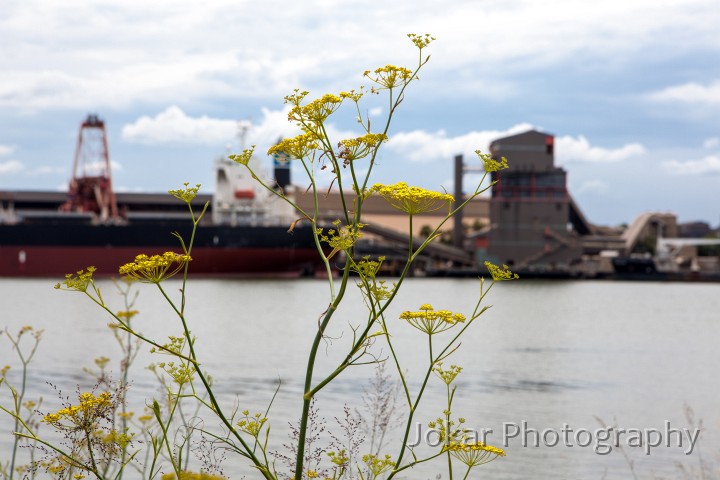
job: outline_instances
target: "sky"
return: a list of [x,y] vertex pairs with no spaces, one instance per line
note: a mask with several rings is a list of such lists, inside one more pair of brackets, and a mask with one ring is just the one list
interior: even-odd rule
[[[670,211],[682,222],[705,221],[716,227],[720,219],[720,9],[717,0],[607,0],[602,2],[515,0],[307,0],[108,1],[94,0],[3,0],[0,4],[0,190],[64,190],[70,178],[79,125],[89,113],[97,113],[107,124],[115,190],[162,192],[187,182],[203,184],[203,191],[213,191],[215,159],[254,143],[262,153],[280,137],[296,135],[296,127],[288,122],[283,97],[299,87],[314,97],[368,85],[361,73],[388,64],[413,67],[418,53],[405,34],[430,32],[437,40],[426,49],[431,57],[395,115],[387,143],[380,152],[375,182],[406,182],[432,189],[453,188],[453,156],[463,153],[467,166],[478,165],[475,149],[487,150],[492,140],[534,128],[555,136],[556,163],[568,171],[569,191],[590,221],[602,225],[629,223],[644,211]],[[330,131],[338,140],[358,133],[351,110],[341,111],[330,119]],[[388,113],[383,103],[370,99],[364,112],[379,125]],[[297,164],[293,167],[293,182],[305,184]],[[475,177],[466,174],[464,188],[471,191]],[[245,125],[243,141],[237,134]]]

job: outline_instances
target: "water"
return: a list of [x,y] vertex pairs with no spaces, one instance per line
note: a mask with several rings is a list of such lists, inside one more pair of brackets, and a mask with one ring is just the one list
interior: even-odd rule
[[[640,478],[678,478],[677,461],[690,467],[714,461],[720,452],[717,370],[720,360],[719,286],[710,284],[522,281],[497,284],[487,299],[493,306],[467,333],[458,352],[446,362],[462,365],[453,411],[475,429],[492,428],[486,442],[502,447],[503,424],[523,424],[540,432],[549,429],[560,432],[564,424],[573,429],[568,447],[561,438],[558,446],[535,445],[522,446],[520,438],[508,439],[507,457],[474,470],[483,478],[595,479],[631,477],[630,468],[618,450],[599,456],[591,446],[580,447],[574,433],[583,428],[594,434],[602,420],[622,428],[663,428],[667,420],[676,428],[691,427],[683,410],[689,404],[706,427],[693,454],[686,456],[687,440],[682,447],[656,447],[646,456],[641,448],[625,448]],[[287,424],[298,419],[306,356],[319,316],[327,302],[327,287],[319,280],[193,280],[189,287],[188,317],[204,367],[215,377],[221,401],[228,409],[236,405],[255,411],[264,410],[280,381],[281,387],[272,410],[273,446],[286,442]],[[68,394],[91,383],[82,371],[101,355],[119,359],[119,350],[106,326],[108,317],[79,293],[54,291],[50,280],[0,279],[3,302],[0,324],[13,332],[25,324],[45,329],[44,339],[31,368],[29,398],[44,396],[48,411],[57,403],[55,392],[44,382],[50,380]],[[413,390],[417,390],[427,356],[426,337],[396,319],[400,311],[427,304],[468,314],[474,305],[479,286],[476,280],[410,279],[388,315],[395,343]],[[331,429],[345,404],[361,407],[359,400],[373,373],[373,366],[351,368],[320,394],[319,407]],[[318,377],[332,370],[352,338],[346,325],[360,323],[366,314],[354,288],[347,299],[351,307],[340,310],[319,357]],[[141,312],[135,321],[142,333],[160,338],[180,333],[179,324],[152,286],[143,286],[136,307]],[[134,364],[131,400],[138,407],[156,393],[156,384],[143,365],[164,360],[144,351]],[[434,378],[416,417],[423,425],[441,414],[444,408],[444,384]],[[442,461],[407,474],[404,478],[433,478],[444,470]],[[105,298],[118,310],[123,309],[110,281],[100,281]],[[18,365],[6,339],[0,342],[0,364]],[[224,471],[236,479],[246,472],[239,460],[227,459]],[[387,358],[388,348],[377,343],[372,351],[379,358]],[[0,451],[8,449],[8,436],[0,438]],[[0,417],[2,432],[9,430],[8,419]],[[167,290],[175,293],[180,283],[168,282]],[[8,404],[7,390],[2,389],[0,400]]]

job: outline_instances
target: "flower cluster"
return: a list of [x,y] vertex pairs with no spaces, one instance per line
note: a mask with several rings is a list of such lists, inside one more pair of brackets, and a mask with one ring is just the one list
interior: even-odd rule
[[275,145],[269,148],[267,154],[271,155],[283,153],[293,158],[300,159],[308,157],[311,152],[319,148],[320,144],[315,133],[310,132],[306,132],[295,137],[283,139]]
[[[71,405],[61,409],[56,412],[45,415],[42,421],[60,430],[80,428],[87,431],[101,418],[107,418],[111,413],[114,407],[113,395],[108,392],[104,392],[97,396],[92,393],[81,393],[78,397],[79,405]],[[65,424],[69,421],[70,425]]]
[[355,272],[362,277],[371,278],[375,278],[385,259],[385,257],[381,256],[376,260],[370,260],[369,256],[365,256],[358,262],[353,264],[351,270]]
[[172,252],[165,252],[165,254],[149,256],[142,254],[136,256],[135,260],[120,267],[119,272],[122,275],[126,275],[147,283],[158,283],[177,274],[192,259],[189,255]]
[[302,125],[309,123],[318,126],[320,125],[339,108],[343,100],[340,96],[332,94],[326,94],[319,98],[314,100],[303,106],[298,103],[293,106],[288,114],[288,120],[297,122]]
[[433,370],[438,377],[442,379],[444,383],[448,384],[452,383],[457,376],[462,370],[462,367],[455,365],[451,365],[449,369],[445,370],[442,367],[442,362],[437,362],[436,366]]
[[505,157],[501,157],[500,161],[495,160],[490,154],[482,153],[482,150],[476,150],[475,152],[483,164],[484,168],[486,172],[493,172],[509,168],[507,160]]
[[376,184],[370,189],[371,193],[376,193],[386,200],[390,205],[397,209],[412,215],[420,214],[425,212],[437,210],[446,204],[451,204],[454,200],[452,195],[424,189],[420,187],[413,186],[409,186],[404,182],[400,182],[392,185]]
[[375,455],[369,454],[362,457],[362,461],[365,463],[372,475],[373,476],[369,478],[376,478],[382,474],[391,470],[397,465],[393,462],[390,455],[386,455],[382,460]]
[[327,235],[323,233],[323,228],[317,228],[316,232],[321,241],[325,242],[336,251],[345,251],[351,248],[362,235],[361,228],[365,226],[365,224],[357,223],[354,229],[350,226],[340,226],[340,221],[338,219],[332,223],[337,228],[327,230]]
[[427,304],[423,304],[418,311],[414,312],[410,311],[401,312],[400,319],[407,320],[409,324],[421,331],[430,335],[444,331],[454,326],[459,323],[465,323],[466,317],[459,313],[453,313],[447,310],[443,310],[435,311],[431,305]]
[[378,68],[372,72],[369,70],[365,71],[363,75],[384,89],[390,89],[408,84],[413,78],[413,72],[405,67],[399,67],[392,65],[385,65],[387,66]]
[[502,268],[489,262],[490,261],[485,261],[484,264],[490,273],[494,281],[501,281],[518,279],[519,276],[510,271],[508,265],[503,265]]
[[254,152],[255,147],[254,145],[249,149],[244,149],[241,154],[236,155],[236,154],[229,155],[228,158],[242,165],[247,166]]
[[58,283],[53,287],[56,289],[72,290],[82,292],[86,292],[88,287],[93,281],[93,275],[96,269],[93,265],[84,270],[80,270],[75,274],[66,274],[65,279],[62,283]]
[[444,447],[444,451],[449,451],[452,456],[456,458],[469,467],[472,467],[488,463],[498,457],[506,455],[503,449],[488,445],[481,442],[463,443],[451,442]]
[[184,182],[184,189],[171,190],[170,189],[168,193],[178,199],[188,204],[196,197],[201,186],[202,185],[198,184],[194,187],[189,187],[189,182]]
[[377,134],[369,133],[362,136],[350,139],[341,140],[338,145],[340,147],[340,151],[337,156],[343,160],[345,165],[354,160],[366,157],[370,153],[372,149],[377,147],[381,143],[388,140],[387,134]]
[[432,41],[437,40],[429,34],[420,35],[416,34],[407,34],[407,35],[416,47],[421,50],[429,45]]
[[261,431],[263,426],[267,421],[268,419],[260,413],[255,413],[252,417],[247,409],[242,412],[244,417],[237,422],[237,426],[244,432],[256,438],[257,438]]

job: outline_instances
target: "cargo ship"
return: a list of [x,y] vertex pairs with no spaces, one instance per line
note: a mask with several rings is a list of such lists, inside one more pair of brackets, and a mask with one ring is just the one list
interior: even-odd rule
[[[98,275],[117,275],[119,265],[132,261],[139,252],[150,255],[168,251],[183,252],[175,232],[189,242],[192,225],[187,205],[167,194],[116,194],[113,189],[105,123],[96,115],[89,115],[81,125],[75,154],[72,178],[67,192],[36,192],[0,191],[0,276],[60,277],[92,265],[96,267]],[[192,251],[191,274],[214,276],[275,276],[313,274],[320,262],[309,222],[300,222],[289,232],[289,226],[298,218],[288,204],[256,184],[245,167],[226,159],[215,161],[216,181],[214,195],[199,194],[191,204],[198,214],[208,201],[208,209],[198,226]],[[275,158],[274,186],[291,191],[288,159]]]

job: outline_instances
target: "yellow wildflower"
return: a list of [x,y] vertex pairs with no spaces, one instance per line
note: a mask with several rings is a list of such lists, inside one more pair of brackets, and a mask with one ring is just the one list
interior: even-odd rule
[[112,394],[108,392],[104,392],[96,396],[92,393],[82,393],[78,395],[79,405],[70,405],[61,409],[56,412],[45,415],[42,421],[51,425],[60,430],[72,430],[79,428],[86,430],[98,420],[107,417],[114,407],[114,399]]
[[413,186],[409,186],[403,181],[393,185],[376,184],[372,186],[371,193],[376,193],[386,200],[393,207],[412,215],[420,214],[425,212],[437,210],[446,204],[450,205],[454,200],[453,196],[448,194],[427,190],[420,187]]
[[93,265],[86,268],[88,269],[78,271],[76,274],[66,274],[65,279],[62,283],[58,283],[53,287],[56,289],[73,290],[81,292],[86,292],[88,287],[93,281],[93,273],[97,270]]
[[469,467],[472,467],[484,464],[494,460],[499,457],[506,455],[503,449],[488,445],[481,442],[463,443],[451,442],[443,448],[453,456]]
[[381,88],[390,89],[408,84],[413,78],[413,72],[405,67],[399,67],[392,65],[385,65],[387,66],[378,68],[372,72],[368,70],[364,72],[364,75],[373,82],[379,85]]
[[[135,315],[140,314],[138,310],[130,310],[126,311],[120,311],[115,315],[118,317],[127,321],[131,320]],[[129,277],[125,277],[123,278],[127,278]]]
[[143,254],[136,256],[134,262],[128,263],[120,267],[119,274],[130,276],[147,283],[158,283],[178,273],[192,258],[188,255],[171,252],[166,252],[161,255],[154,255],[150,257]]
[[241,154],[237,155],[233,154],[228,156],[229,159],[234,161],[242,165],[247,166],[254,152],[255,146],[254,144],[250,149],[244,149]]
[[430,335],[444,331],[454,326],[459,323],[464,323],[466,319],[465,316],[459,313],[453,313],[447,310],[434,311],[430,305],[424,304],[419,311],[413,312],[409,311],[401,312],[400,319],[407,320],[409,324],[421,331]]
[[509,168],[507,160],[505,157],[501,157],[500,161],[494,160],[490,154],[481,153],[481,150],[476,150],[475,152],[483,164],[484,168],[486,172],[493,172]]
[[385,455],[384,459],[380,459],[374,455],[370,454],[362,456],[362,461],[366,464],[370,471],[374,475],[370,478],[375,478],[386,472],[390,471],[397,465],[392,460],[390,455]]
[[454,381],[458,374],[462,371],[462,367],[455,365],[451,365],[449,369],[445,370],[442,367],[442,362],[438,362],[433,370],[436,375],[442,379],[448,385]]
[[310,132],[307,132],[292,138],[283,139],[268,150],[267,154],[270,155],[281,153],[288,155],[293,158],[300,159],[308,157],[311,152],[319,148],[320,144],[317,139],[317,134]]
[[261,431],[263,426],[267,421],[267,417],[263,417],[261,413],[257,413],[253,416],[250,416],[248,410],[244,410],[243,413],[244,417],[235,424],[243,431],[256,438],[257,438]]
[[332,223],[337,228],[327,230],[327,234],[324,233],[322,228],[317,228],[316,232],[320,240],[327,243],[327,244],[334,249],[332,255],[338,251],[345,251],[351,248],[362,235],[361,228],[366,225],[361,223],[356,224],[354,229],[352,226],[340,226],[340,221],[337,220]]
[[184,182],[184,189],[169,190],[168,193],[178,199],[188,204],[196,197],[201,186],[202,185],[197,183],[195,187],[189,187],[189,182]]
[[518,279],[519,276],[510,271],[508,265],[503,265],[502,268],[489,262],[490,261],[485,261],[484,264],[490,273],[494,281],[501,281]]
[[358,262],[353,264],[351,270],[356,272],[362,277],[375,278],[385,259],[384,256],[379,257],[377,261],[375,260],[370,260],[369,256],[365,256]]
[[432,41],[437,40],[429,34],[420,35],[416,34],[407,34],[408,38],[421,50],[431,43]]
[[303,106],[298,103],[290,102],[296,105],[290,111],[288,115],[288,120],[297,122],[302,125],[309,123],[316,125],[320,125],[332,114],[339,108],[343,100],[341,97],[333,94],[326,94],[319,98],[314,100]]
[[348,92],[342,92],[338,95],[343,100],[347,98],[351,99],[353,102],[358,103],[364,94],[364,87],[360,86],[360,92],[355,92],[355,90],[351,90]]
[[351,161],[365,157],[370,153],[372,149],[378,147],[380,143],[388,140],[387,135],[369,133],[362,136],[350,139],[341,140],[338,145],[341,149],[337,156],[343,160],[346,165]]

